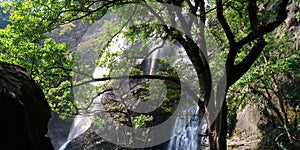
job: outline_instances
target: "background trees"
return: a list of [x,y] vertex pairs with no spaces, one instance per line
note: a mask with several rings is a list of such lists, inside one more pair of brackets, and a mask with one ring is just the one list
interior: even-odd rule
[[[299,119],[299,99],[294,93],[299,93],[299,89],[295,87],[299,81],[298,75],[299,73],[299,65],[296,61],[299,59],[299,49],[293,46],[295,40],[292,34],[287,32],[287,28],[286,25],[282,25],[273,33],[266,35],[266,39],[268,43],[265,48],[265,50],[258,59],[255,64],[235,85],[231,87],[229,97],[229,105],[230,115],[234,115],[237,109],[243,108],[247,104],[252,103],[257,104],[262,108],[264,113],[268,116],[275,117],[274,124],[280,126],[272,131],[275,135],[271,141],[277,141],[278,146],[291,149],[287,143],[297,142],[298,136],[299,128],[293,124],[299,124],[298,117]],[[276,146],[276,144],[263,141],[263,144]]]
[[[218,108],[220,104],[225,98],[221,96],[225,87],[225,92],[247,72],[263,52],[267,42],[273,42],[265,35],[271,32],[281,24],[286,17],[286,8],[288,4],[289,0],[275,1],[270,3],[273,5],[267,5],[268,2],[251,0],[245,1],[223,1],[219,0],[206,2],[204,1],[174,0],[168,1],[161,0],[153,2],[161,2],[175,5],[199,18],[191,23],[198,27],[197,30],[186,30],[184,34],[171,27],[152,24],[134,28],[139,30],[128,30],[127,36],[133,39],[135,34],[142,34],[146,38],[151,37],[154,33],[160,35],[160,40],[166,39],[172,41],[177,41],[183,46],[197,73],[201,88],[201,92],[204,102],[199,101],[199,106],[206,110],[209,125],[208,130],[211,145],[211,149],[226,149],[227,119],[227,104],[223,103],[220,113],[211,112],[208,108],[209,100],[217,104],[212,108]],[[60,26],[79,20],[87,21],[93,23],[105,15],[111,9],[115,9],[125,5],[135,4],[141,2],[149,3],[153,1],[125,0],[127,1],[115,0],[111,1],[93,0],[67,1],[61,0],[54,1],[38,0],[31,1],[15,1],[3,3],[7,11],[10,10],[11,14],[10,21],[13,23],[1,31],[1,60],[22,65],[27,68],[32,77],[42,86],[54,111],[70,113],[74,111],[74,107],[71,99],[71,75],[77,70],[71,70],[72,62],[72,55],[68,55],[68,46],[65,44],[57,43],[52,39],[48,39],[45,34]],[[223,52],[226,53],[226,74],[219,80],[215,94],[217,95],[211,95],[212,89],[210,69],[206,58],[208,55],[204,38],[204,26],[201,26],[200,21],[207,24],[208,27],[219,41]],[[188,25],[188,23],[184,18],[182,12],[178,10],[167,10],[170,16],[170,21],[176,23],[175,18],[178,18],[182,25]],[[262,77],[263,85],[268,89],[274,89],[270,84],[277,82],[271,78],[277,75],[267,72]],[[279,68],[287,64],[280,64],[280,60],[272,61],[269,57],[273,57],[264,52],[265,60],[260,60],[272,66],[278,64]],[[161,18],[160,14],[148,6],[149,12],[156,14],[157,19]],[[281,94],[277,88],[272,92],[280,99]],[[286,116],[283,112],[281,121],[286,122]],[[194,35],[196,40],[190,38],[188,35]],[[254,84],[253,87],[261,83]],[[279,105],[279,109],[283,109]]]

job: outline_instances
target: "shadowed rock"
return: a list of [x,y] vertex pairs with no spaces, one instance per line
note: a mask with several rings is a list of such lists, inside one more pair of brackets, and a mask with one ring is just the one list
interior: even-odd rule
[[51,111],[46,99],[41,89],[27,73],[25,69],[19,66],[8,64],[9,63],[0,62],[0,116],[1,120],[0,127],[1,131],[0,138],[0,149],[21,150],[52,150],[53,148],[49,138],[45,137],[45,135],[47,132],[47,124],[51,115]]

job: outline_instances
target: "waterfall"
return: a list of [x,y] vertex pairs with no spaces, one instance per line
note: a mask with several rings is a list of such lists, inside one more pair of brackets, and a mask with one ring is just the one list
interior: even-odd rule
[[[167,149],[170,150],[196,150],[200,149],[200,138],[199,134],[201,127],[198,114],[201,114],[196,104],[185,112],[191,114],[191,113],[196,114],[192,118],[183,116],[177,117],[175,123],[173,127],[172,135],[175,135],[170,140]],[[181,51],[180,46],[171,47],[168,45],[166,45],[161,48],[157,49],[153,48],[148,49],[149,56],[144,57],[142,51],[135,57],[141,60],[140,65],[142,66],[142,70],[144,74],[153,75],[158,72],[160,68],[159,60],[163,60],[164,58],[171,57],[178,55],[181,55]],[[70,142],[90,128],[92,123],[93,114],[88,114],[81,112],[81,115],[77,115],[74,119],[72,126],[71,126],[67,141],[58,150],[64,150]],[[107,70],[110,68],[102,68],[94,66],[90,66],[90,68],[95,68],[93,75],[95,79],[103,76],[101,75],[107,75],[109,71]],[[125,40],[121,38],[121,41],[112,48],[116,51],[118,47],[125,47],[135,49],[142,47],[139,44],[135,45],[125,45]],[[178,56],[179,60],[173,61],[174,58],[170,58],[170,62],[166,61],[172,67],[177,67],[172,63],[180,63],[188,68],[185,61],[188,57]],[[164,83],[160,80],[149,80],[151,86],[159,86],[161,81],[163,85]],[[91,51],[89,51],[87,56],[91,57],[96,55]],[[89,58],[85,57],[82,59],[88,61],[83,64],[89,64]],[[93,101],[93,106],[96,102],[100,104],[101,96],[97,98],[99,102]],[[177,132],[182,126],[187,124],[187,126],[179,132]],[[91,107],[92,112],[94,109],[99,110],[99,106],[95,107]],[[91,85],[96,86],[101,83],[97,82],[98,83],[91,83]],[[77,80],[83,80],[79,74]],[[152,108],[157,108],[153,106],[147,105],[147,107]],[[182,71],[184,75],[187,71],[179,70]],[[138,103],[140,107],[144,103],[139,103]],[[145,111],[145,107],[143,107],[143,111]],[[146,103],[151,105],[153,103]],[[90,72],[86,73],[90,75]],[[145,112],[150,112],[149,110]]]
[[91,125],[92,117],[90,116],[81,115],[77,115],[74,119],[73,123],[70,129],[70,132],[68,136],[67,141],[58,149],[60,150],[64,150],[68,144],[70,142],[77,137],[83,133],[87,130],[88,130]]
[[156,70],[155,66],[156,64],[156,59],[160,58],[159,57],[159,50],[158,52],[157,50],[153,52],[150,58],[151,58],[151,61],[149,71],[149,75],[154,75]]
[[[200,124],[200,120],[198,119],[202,119],[199,117],[200,113],[198,107],[197,108],[196,106],[186,111],[188,112],[185,113],[194,113],[191,111],[194,111],[196,107],[196,111],[195,115],[191,118],[188,118],[184,116],[178,117],[177,118],[174,125],[173,130],[173,135],[176,135],[170,139],[167,150],[200,150],[200,131],[202,130]],[[188,122],[189,122],[187,126],[182,130],[178,132],[176,132],[178,127],[181,127],[187,123]]]
[[156,50],[154,51],[149,51],[149,54],[143,59],[141,63],[143,72],[145,73],[143,74],[154,75],[156,72],[156,67],[158,58],[159,59],[164,56],[162,56],[162,51],[160,50]]
[[102,95],[94,99],[93,103],[88,110],[77,115],[75,117],[72,124],[67,140],[59,149],[60,150],[64,150],[70,142],[85,132],[91,127],[92,123],[93,116],[96,110],[98,110],[96,111],[103,110],[102,104],[101,106],[100,101],[102,97]]

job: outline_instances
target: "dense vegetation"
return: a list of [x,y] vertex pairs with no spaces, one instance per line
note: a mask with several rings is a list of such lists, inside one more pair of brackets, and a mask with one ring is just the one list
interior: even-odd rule
[[[258,104],[278,118],[276,122],[277,128],[270,132],[270,141],[265,143],[265,146],[272,146],[274,140],[278,143],[275,147],[284,147],[299,142],[299,134],[300,88],[296,85],[300,84],[300,54],[298,37],[289,35],[285,31],[289,30],[289,25],[283,23],[287,15],[287,7],[289,3],[294,3],[299,7],[299,1],[257,1],[253,0],[243,1],[222,0],[209,1],[207,6],[204,1],[174,0],[169,1],[160,0],[156,2],[163,2],[177,6],[197,17],[197,21],[190,23],[200,28],[194,30],[190,29],[183,34],[174,28],[150,23],[139,26],[127,27],[121,26],[129,22],[125,16],[119,26],[110,21],[104,22],[105,36],[109,38],[96,41],[106,45],[99,54],[100,58],[97,62],[99,67],[120,68],[122,66],[115,66],[115,58],[120,58],[118,51],[110,51],[109,47],[116,33],[127,37],[130,44],[138,41],[137,36],[142,41],[147,41],[153,35],[157,35],[157,40],[162,41],[166,40],[174,44],[178,43],[182,46],[196,71],[201,89],[201,100],[198,105],[206,112],[209,125],[208,132],[210,137],[211,149],[226,149],[227,121],[231,124],[237,110],[250,103]],[[77,83],[71,80],[77,74],[81,72],[80,68],[74,68],[74,59],[79,56],[73,54],[78,42],[77,37],[82,37],[85,27],[95,23],[109,11],[113,11],[119,8],[136,3],[143,2],[149,3],[153,1],[128,0],[124,1],[81,0],[77,1],[61,0],[46,1],[42,0],[21,1],[15,0],[7,2],[2,2],[1,24],[0,37],[0,60],[25,67],[31,76],[42,88],[53,111],[60,114],[62,118],[77,114],[83,107],[74,101],[72,88]],[[226,73],[223,77],[224,72],[219,73],[221,77],[216,85],[212,85],[210,70],[206,59],[210,51],[205,51],[206,47],[196,42],[204,38],[204,26],[198,26],[200,21],[207,24],[207,28],[218,42],[226,60]],[[145,127],[147,123],[153,121],[153,114],[131,116],[129,111],[124,110],[121,104],[106,105],[110,111],[124,111],[127,115],[114,116],[136,128]],[[178,90],[175,84],[169,82],[165,85],[171,88],[167,94],[168,99],[163,104],[160,111],[167,113],[173,112],[178,94]],[[216,114],[216,119],[210,120],[213,115],[208,109],[208,101],[219,101],[227,100],[222,106],[220,113]],[[159,79],[163,77],[176,75],[173,70],[167,70],[162,66],[158,75],[147,78]],[[182,22],[187,22],[174,10],[166,10],[166,12],[175,16]],[[99,87],[98,91],[109,90],[113,85],[107,81],[105,85]],[[140,66],[130,72],[134,75],[143,75]],[[221,92],[220,88],[225,84],[226,97],[217,97]],[[106,78],[117,74],[111,68]],[[140,89],[147,89],[150,83],[142,83]],[[75,37],[69,41],[60,40],[68,37]],[[162,6],[153,7],[153,12],[157,8],[164,10]],[[142,90],[139,94],[144,94],[146,100],[148,95]],[[216,94],[215,96],[210,95],[212,88]],[[133,54],[122,55],[123,59]],[[137,15],[135,20],[143,20]],[[121,14],[130,18],[130,14]],[[177,22],[171,17],[170,22]],[[287,141],[291,144],[281,144]],[[74,31],[77,26],[80,30]],[[8,13],[10,23],[7,21]],[[191,39],[188,34],[195,38]],[[149,14],[151,9],[149,4]],[[91,42],[86,44],[95,44]]]

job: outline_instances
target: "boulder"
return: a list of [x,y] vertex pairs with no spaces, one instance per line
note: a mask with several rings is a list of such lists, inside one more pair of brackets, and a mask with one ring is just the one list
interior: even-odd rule
[[51,111],[46,99],[41,89],[27,73],[25,69],[19,66],[13,65],[0,61],[0,117],[2,120],[0,124],[1,133],[0,136],[0,149],[21,150],[52,150],[53,148],[49,138],[45,136],[48,130],[47,128],[47,124],[51,115]]
[[235,149],[239,150],[250,149],[257,149],[257,147],[263,136],[261,129],[264,128],[273,127],[270,123],[270,118],[269,118],[264,114],[262,109],[256,105],[252,104],[248,104],[241,110],[237,111],[236,122],[233,135],[229,140],[228,138],[228,149]]

